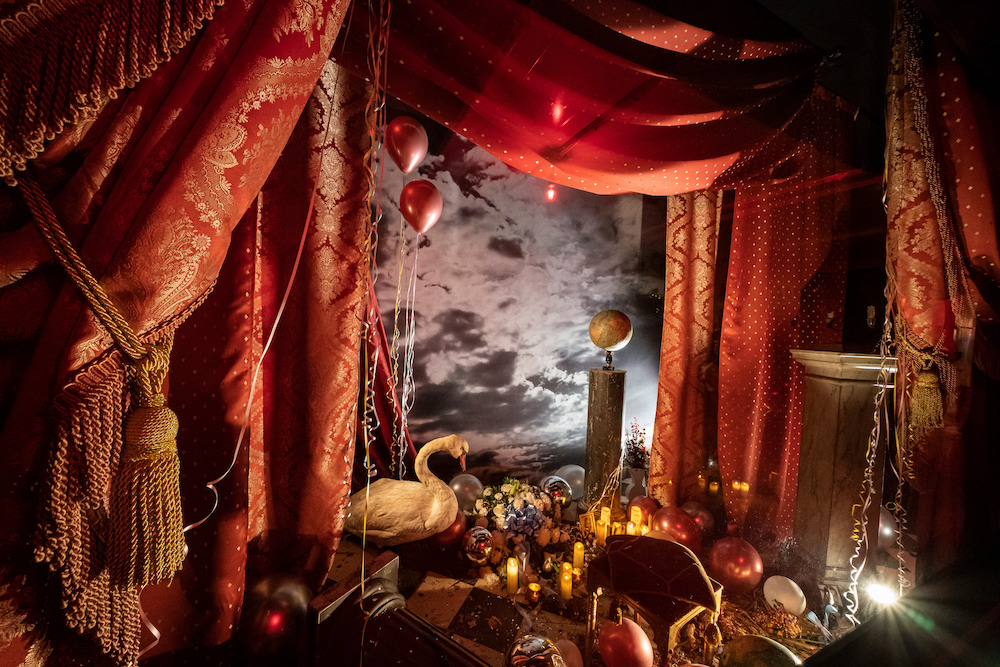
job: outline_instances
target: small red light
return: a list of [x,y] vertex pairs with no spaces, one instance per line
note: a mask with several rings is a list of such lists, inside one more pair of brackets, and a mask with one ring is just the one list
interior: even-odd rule
[[545,195],[546,200],[550,202],[554,201],[556,198],[556,193],[554,185],[550,184],[547,189]]
[[279,612],[275,612],[270,614],[267,620],[267,633],[273,634],[283,630],[284,622],[283,614]]

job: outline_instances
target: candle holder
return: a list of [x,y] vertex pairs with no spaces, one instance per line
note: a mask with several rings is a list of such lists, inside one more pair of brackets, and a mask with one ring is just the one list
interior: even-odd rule
[[528,584],[526,592],[526,598],[529,604],[536,605],[540,603],[541,599],[541,585],[533,582]]

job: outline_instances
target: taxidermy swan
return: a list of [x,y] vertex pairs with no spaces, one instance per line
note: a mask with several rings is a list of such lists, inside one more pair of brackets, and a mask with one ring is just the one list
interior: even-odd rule
[[[417,454],[414,466],[418,481],[401,480],[382,478],[370,483],[367,492],[363,489],[350,496],[349,513],[345,523],[345,530],[360,537],[365,530],[369,539],[381,546],[390,546],[426,538],[443,531],[455,521],[458,513],[458,500],[451,487],[431,473],[426,461],[434,452],[445,451],[460,461],[463,471],[469,446],[465,439],[457,435],[451,435],[427,442]],[[364,520],[367,512],[367,526]]]

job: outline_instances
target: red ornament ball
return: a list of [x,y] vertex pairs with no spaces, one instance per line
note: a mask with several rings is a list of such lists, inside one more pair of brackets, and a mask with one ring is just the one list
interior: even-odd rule
[[667,534],[673,540],[683,545],[696,554],[700,552],[702,547],[702,541],[701,530],[693,518],[686,512],[680,508],[671,506],[659,509],[653,514],[651,530]]
[[623,618],[621,624],[609,619],[601,627],[598,639],[599,652],[606,667],[653,667],[653,651],[651,643],[648,637],[638,624],[628,618]]
[[654,499],[648,496],[636,496],[629,501],[626,512],[627,519],[631,521],[632,507],[639,507],[641,512],[641,523],[648,525],[650,519],[660,508],[660,504]]
[[728,591],[736,593],[745,593],[755,588],[762,578],[763,564],[760,555],[750,543],[738,537],[730,536],[719,540],[710,548],[707,566],[708,573],[723,585]]

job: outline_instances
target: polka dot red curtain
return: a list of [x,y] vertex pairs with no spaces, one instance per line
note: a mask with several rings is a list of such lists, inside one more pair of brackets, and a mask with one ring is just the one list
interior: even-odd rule
[[[513,0],[414,0],[392,4],[385,83],[389,93],[512,166],[542,179],[601,194],[639,192],[654,195],[683,193],[733,183],[770,165],[794,146],[780,134],[809,97],[821,55],[764,10],[736,9],[728,2],[685,3],[686,17],[668,17],[629,0],[557,0],[524,4]],[[380,22],[358,6],[332,56],[366,74],[370,27]]]

